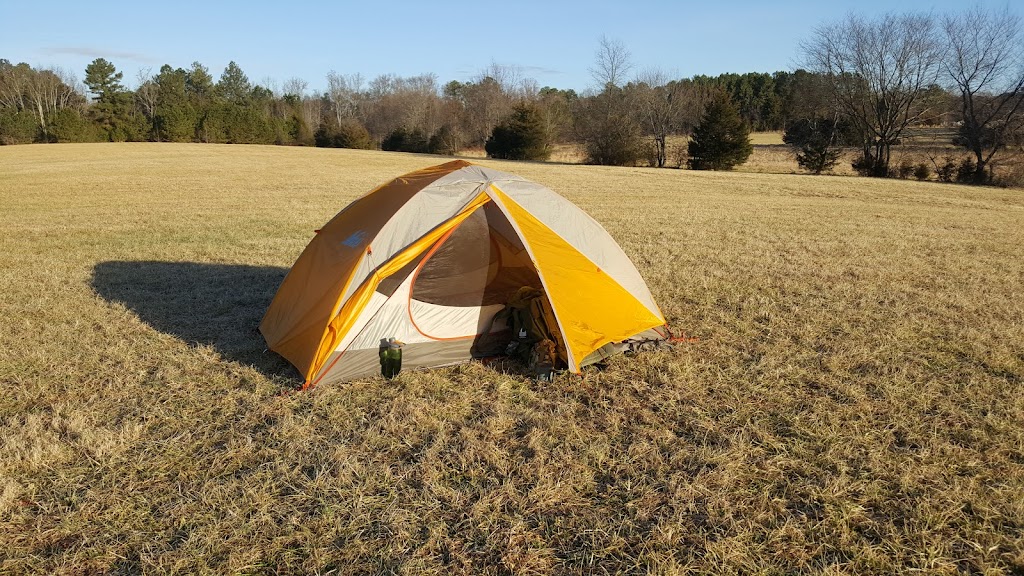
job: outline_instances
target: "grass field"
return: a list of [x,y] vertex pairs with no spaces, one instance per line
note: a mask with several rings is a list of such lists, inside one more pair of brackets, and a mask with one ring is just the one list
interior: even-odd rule
[[755,132],[750,134],[751,143],[754,145],[783,145],[783,132]]
[[1024,192],[1014,190],[857,178],[481,162],[547,184],[599,219],[635,261],[674,329],[699,339],[674,349],[615,359],[605,368],[540,384],[478,364],[286,393],[299,382],[292,368],[264,350],[256,325],[288,268],[316,230],[348,202],[382,181],[443,159],[391,153],[253,146],[100,144],[0,147],[0,573],[333,573],[472,574],[625,573],[1022,574],[1024,565]]

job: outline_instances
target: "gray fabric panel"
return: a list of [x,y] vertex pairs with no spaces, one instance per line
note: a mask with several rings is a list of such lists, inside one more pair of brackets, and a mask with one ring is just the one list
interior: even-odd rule
[[630,347],[645,342],[659,342],[667,339],[667,333],[664,327],[659,327],[646,330],[621,342],[614,342],[606,344],[585,357],[580,364],[581,368],[601,361],[611,356],[627,351]]
[[[466,362],[475,357],[482,357],[494,355],[504,347],[510,336],[507,330],[472,339],[406,344],[403,348],[402,371],[420,368],[437,367]],[[317,385],[335,383],[380,375],[380,364],[377,349],[367,350],[348,350],[337,362]],[[337,359],[339,353],[335,352],[328,358],[328,366]]]

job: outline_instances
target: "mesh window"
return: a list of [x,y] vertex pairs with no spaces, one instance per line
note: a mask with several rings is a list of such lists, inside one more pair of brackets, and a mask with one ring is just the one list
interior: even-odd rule
[[540,287],[539,279],[521,243],[502,213],[491,204],[487,204],[462,222],[441,244],[437,245],[415,273],[412,297],[423,302],[440,305],[461,307],[502,304],[521,286]]
[[386,296],[391,297],[397,289],[422,261],[426,253],[415,258],[415,259],[393,274],[381,280],[375,291]]

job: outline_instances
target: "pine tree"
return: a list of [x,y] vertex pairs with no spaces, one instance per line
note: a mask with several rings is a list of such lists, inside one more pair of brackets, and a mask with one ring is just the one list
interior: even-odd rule
[[746,161],[752,153],[752,147],[749,136],[749,129],[743,121],[735,107],[726,95],[719,95],[710,103],[699,124],[695,127],[693,135],[688,147],[689,160],[688,164],[691,169],[706,170],[728,170]]
[[410,130],[400,126],[387,135],[381,143],[381,150],[416,153],[427,153],[429,143],[428,136],[419,128],[414,128]]
[[495,127],[485,145],[488,157],[515,160],[546,160],[550,155],[549,137],[546,128],[547,124],[542,111],[534,105],[522,103],[515,106],[512,113]]
[[460,149],[460,137],[456,130],[450,124],[444,124],[430,137],[428,144],[428,151],[433,154],[454,155]]
[[120,84],[124,73],[117,72],[114,64],[102,58],[97,58],[86,67],[84,82],[91,92],[96,95],[93,101],[102,102],[109,102],[126,89]]
[[214,82],[207,68],[196,60],[186,74],[186,92],[189,103],[195,115],[196,132],[195,137],[199,140],[205,142],[212,141],[211,134],[204,129],[206,117],[213,104],[216,94]]
[[220,78],[216,86],[217,90],[221,97],[230,102],[237,104],[246,104],[250,101],[252,94],[252,87],[248,78],[237,64],[232,60],[225,69]]
[[186,84],[187,74],[185,70],[172,68],[168,65],[164,65],[161,69],[155,80],[158,87],[156,112],[154,120],[155,128],[160,140],[176,142],[186,142],[191,140],[195,133],[195,127],[196,121],[194,111],[187,98],[186,91]]
[[194,107],[198,108],[205,108],[214,95],[214,85],[212,76],[209,73],[207,68],[197,61],[193,63],[191,68],[186,73],[186,91]]
[[84,83],[94,95],[95,104],[89,111],[109,141],[122,141],[143,140],[147,131],[145,118],[135,109],[131,91],[127,91],[120,83],[123,76],[112,63],[99,57],[86,67]]
[[796,159],[801,167],[814,174],[820,174],[831,169],[838,161],[840,154],[841,125],[833,119],[810,118],[800,119],[790,124],[783,136],[783,142],[797,149]]

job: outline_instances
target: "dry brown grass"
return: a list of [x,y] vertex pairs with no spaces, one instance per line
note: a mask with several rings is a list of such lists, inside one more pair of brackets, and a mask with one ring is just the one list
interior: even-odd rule
[[756,146],[781,145],[783,144],[783,132],[779,131],[774,131],[772,132],[754,132],[750,134],[751,143]]
[[0,526],[0,573],[38,573],[650,573],[996,574],[1024,572],[1024,230],[1021,191],[869,179],[483,162],[548,184],[600,219],[638,265],[674,328],[701,339],[673,350],[615,359],[606,369],[541,385],[477,364],[282,395],[296,380],[290,368],[264,350],[255,326],[282,276],[315,230],[353,198],[392,176],[439,162],[437,158],[404,154],[250,146],[115,144],[0,147]]

